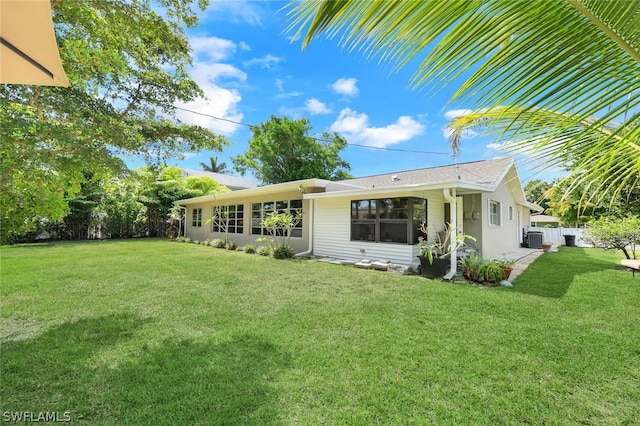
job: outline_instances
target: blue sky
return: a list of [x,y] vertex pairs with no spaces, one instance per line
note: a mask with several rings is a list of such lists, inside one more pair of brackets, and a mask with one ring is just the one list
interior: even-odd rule
[[[300,41],[291,41],[291,33],[286,33],[287,21],[283,8],[288,2],[264,1],[215,1],[200,16],[200,27],[188,31],[194,58],[191,75],[203,89],[208,99],[177,106],[185,109],[219,117],[230,121],[219,120],[181,110],[177,114],[177,118],[187,123],[198,124],[225,135],[233,144],[222,152],[204,151],[198,154],[186,154],[184,159],[173,163],[182,167],[199,168],[199,162],[208,163],[209,156],[216,156],[232,169],[232,157],[246,152],[252,131],[246,126],[233,123],[260,124],[273,115],[310,119],[315,134],[325,131],[340,133],[351,145],[342,152],[342,157],[349,162],[353,176],[361,176],[449,164],[454,161],[444,131],[447,121],[457,109],[464,109],[465,105],[447,105],[448,100],[457,86],[455,82],[440,91],[412,89],[409,83],[414,69],[410,66],[392,73],[393,64],[380,62],[358,51],[350,52],[340,46],[338,39],[319,39],[302,52]],[[495,150],[492,141],[471,135],[463,140],[460,162],[492,158],[505,155]],[[519,164],[521,180],[544,177],[530,172],[522,160]]]

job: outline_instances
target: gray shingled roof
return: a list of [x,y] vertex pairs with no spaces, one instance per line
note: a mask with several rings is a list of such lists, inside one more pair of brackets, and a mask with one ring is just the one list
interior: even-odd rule
[[207,176],[211,177],[220,184],[228,187],[229,189],[234,190],[254,188],[257,184],[249,180],[239,176],[210,172],[194,169],[182,168],[185,177],[192,176],[198,177]]
[[427,184],[457,181],[460,175],[460,181],[472,183],[489,185],[495,183],[498,179],[502,177],[507,166],[513,163],[513,158],[503,158],[492,160],[486,160],[443,166],[389,173],[340,181],[339,183],[351,185],[364,188],[381,188],[420,184]]

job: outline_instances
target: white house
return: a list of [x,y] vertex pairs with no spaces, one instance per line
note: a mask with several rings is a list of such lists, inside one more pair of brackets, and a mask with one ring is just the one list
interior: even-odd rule
[[176,202],[187,208],[185,235],[193,239],[201,240],[225,237],[224,225],[213,220],[207,223],[217,209],[223,208],[229,212],[226,236],[240,245],[250,244],[266,233],[260,222],[269,213],[275,211],[302,211],[303,219],[297,228],[292,231],[291,244],[296,252],[335,257],[347,260],[370,259],[386,259],[393,263],[413,266],[417,265],[419,226],[425,221],[429,229],[429,238],[433,238],[449,223],[459,232],[476,237],[475,246],[484,258],[495,257],[520,247],[524,230],[530,225],[530,212],[539,208],[526,200],[513,158],[503,158],[377,175],[335,182],[317,179],[289,182],[182,200]]

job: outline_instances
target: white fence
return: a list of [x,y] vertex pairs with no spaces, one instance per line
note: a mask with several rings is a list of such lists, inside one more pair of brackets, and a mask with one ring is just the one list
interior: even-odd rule
[[588,229],[582,228],[553,228],[533,227],[529,227],[527,231],[535,231],[543,233],[543,242],[551,242],[556,246],[561,245],[565,245],[565,240],[564,235],[575,235],[575,244],[579,247],[594,247],[584,239],[588,233]]

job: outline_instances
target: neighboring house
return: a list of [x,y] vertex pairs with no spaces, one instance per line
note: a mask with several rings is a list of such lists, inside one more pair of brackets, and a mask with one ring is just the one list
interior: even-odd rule
[[194,169],[182,168],[184,178],[191,176],[197,177],[208,176],[215,180],[221,185],[228,187],[232,191],[247,189],[256,187],[257,184],[249,180],[239,176],[203,171]]
[[554,216],[547,215],[541,214],[536,214],[531,216],[531,227],[554,228],[558,228],[561,226],[560,219]]
[[383,259],[402,265],[417,265],[419,226],[424,220],[429,228],[428,238],[433,240],[448,222],[459,232],[476,237],[475,245],[483,257],[490,258],[519,248],[524,230],[530,225],[530,210],[540,210],[535,204],[527,202],[513,158],[506,158],[392,173],[334,182],[318,179],[308,179],[177,201],[187,208],[185,235],[196,240],[224,238],[223,224],[216,220],[207,223],[217,209],[222,208],[231,212],[227,218],[228,238],[242,245],[252,243],[265,234],[260,221],[272,211],[303,211],[303,219],[299,226],[292,231],[291,246],[299,253],[312,253],[319,256],[331,256],[348,260],[369,259]]

